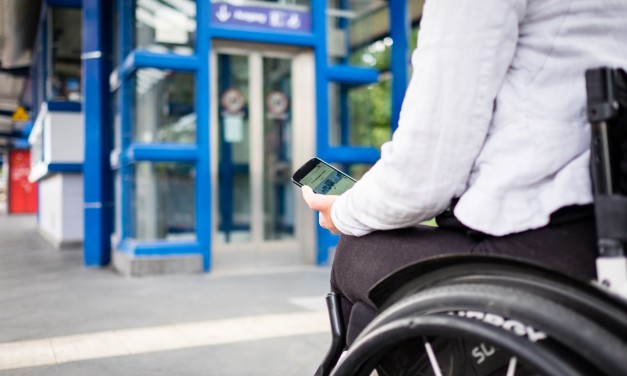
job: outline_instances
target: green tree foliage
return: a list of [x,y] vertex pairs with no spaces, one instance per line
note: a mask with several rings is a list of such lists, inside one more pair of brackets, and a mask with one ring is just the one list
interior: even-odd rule
[[355,145],[359,145],[380,147],[382,144],[390,139],[391,131],[390,123],[391,115],[391,100],[390,96],[391,82],[391,77],[389,74],[387,78],[375,84],[359,87],[349,91],[350,124],[351,126],[351,144]]
[[[374,84],[351,88],[349,92],[349,101],[351,140],[351,145],[359,145],[379,147],[391,138],[391,85],[393,77],[390,72],[391,50],[393,42],[391,38],[385,37],[354,51],[351,55],[350,64],[357,66],[367,66],[381,71],[380,81]],[[411,32],[409,44],[409,53],[413,52],[417,44],[419,28],[415,27]]]
[[390,139],[391,131],[390,123],[391,115],[391,81],[392,77],[389,73],[392,41],[390,37],[386,37],[357,50],[351,56],[351,65],[372,67],[382,72],[379,83],[352,88],[349,92],[349,102],[351,137],[351,144],[380,147],[383,143]]

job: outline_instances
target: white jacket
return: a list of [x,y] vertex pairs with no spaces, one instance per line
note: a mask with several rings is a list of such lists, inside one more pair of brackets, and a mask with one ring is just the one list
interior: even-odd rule
[[551,213],[564,206],[590,203],[592,199],[589,168],[590,129],[587,122],[584,72],[587,68],[602,66],[627,67],[627,0],[427,0],[423,14],[419,45],[412,57],[414,72],[405,97],[398,128],[391,141],[383,145],[381,158],[363,178],[334,204],[331,216],[341,233],[360,236],[372,231],[410,226],[433,217],[449,206],[451,199],[460,197],[454,212],[458,219],[471,228],[493,235],[502,235],[541,227],[547,224]]

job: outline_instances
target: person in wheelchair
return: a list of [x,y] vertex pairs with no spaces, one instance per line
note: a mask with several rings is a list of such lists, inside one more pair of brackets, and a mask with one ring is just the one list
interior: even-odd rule
[[[406,93],[398,126],[391,141],[382,146],[380,159],[351,190],[340,196],[317,195],[307,186],[301,188],[308,207],[319,212],[319,225],[341,235],[334,258],[331,274],[331,290],[340,296],[343,320],[347,328],[346,347],[350,347],[361,331],[377,314],[377,308],[368,295],[370,288],[379,280],[394,271],[421,260],[445,254],[484,254],[509,256],[561,271],[583,280],[595,279],[595,260],[598,255],[590,174],[590,125],[586,116],[585,70],[598,66],[627,67],[627,2],[620,0],[484,0],[477,2],[446,0],[430,0],[425,3],[418,47],[412,55],[413,74]],[[439,227],[427,227],[419,224],[435,217]]]

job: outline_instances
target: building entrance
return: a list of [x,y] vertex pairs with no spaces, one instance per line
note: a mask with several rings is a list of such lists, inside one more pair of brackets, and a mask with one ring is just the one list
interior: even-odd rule
[[313,259],[313,226],[311,213],[305,209],[290,179],[292,171],[314,153],[314,69],[312,52],[299,49],[247,44],[221,43],[215,42],[212,51],[212,142],[213,230],[213,265],[217,268],[301,264]]

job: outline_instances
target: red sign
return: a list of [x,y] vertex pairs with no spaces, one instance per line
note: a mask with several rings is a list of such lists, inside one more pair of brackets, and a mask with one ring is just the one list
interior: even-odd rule
[[9,205],[8,209],[9,213],[35,213],[37,210],[37,184],[28,182],[28,177],[30,173],[30,151],[26,150],[11,150],[9,153],[9,188],[8,192],[9,198]]

